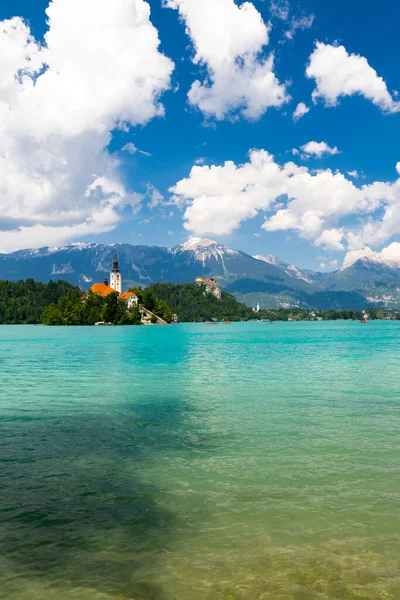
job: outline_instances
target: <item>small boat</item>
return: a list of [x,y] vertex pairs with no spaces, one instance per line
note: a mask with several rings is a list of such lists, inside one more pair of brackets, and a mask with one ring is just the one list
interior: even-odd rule
[[205,324],[212,325],[219,325],[219,322],[217,321],[205,321]]
[[360,319],[360,323],[368,323],[368,319],[362,318],[364,319]]
[[226,320],[225,319],[224,324],[230,324],[233,323],[229,320]]

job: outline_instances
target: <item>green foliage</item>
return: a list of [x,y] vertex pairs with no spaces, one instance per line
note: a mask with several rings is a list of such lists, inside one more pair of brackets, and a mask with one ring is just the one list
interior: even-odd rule
[[154,310],[156,306],[157,299],[152,290],[150,286],[144,290],[141,304],[148,310],[152,312],[154,312]]
[[361,320],[363,317],[363,310],[329,310],[323,312],[323,320]]
[[157,298],[155,304],[153,311],[156,315],[168,323],[171,323],[173,319],[173,314],[165,300]]
[[[145,294],[149,291],[155,297],[159,299],[154,308],[154,312],[169,322],[171,322],[174,313],[178,314],[178,319],[182,322],[207,321],[212,319],[238,321],[243,320],[254,319],[255,316],[251,309],[245,305],[238,302],[232,295],[222,292],[222,298],[220,300],[210,293],[205,293],[205,286],[199,286],[191,283],[183,284],[159,283],[152,285],[145,290]],[[166,309],[171,313],[167,314]],[[160,313],[156,311],[160,309]]]
[[32,279],[26,279],[28,280],[15,282],[5,281],[0,281],[0,324],[36,324],[40,322],[41,315],[44,309],[53,303],[57,303],[59,299],[74,290],[77,292],[78,288],[74,288],[70,283],[62,281],[51,281],[45,285]]
[[113,292],[106,297],[103,301],[103,307],[101,313],[101,320],[107,323],[120,324],[124,324],[125,320],[126,320],[127,306],[125,302],[119,298],[119,292]]
[[125,302],[119,298],[119,294],[116,292],[110,294],[105,298],[91,292],[87,293],[86,301],[82,301],[77,290],[74,290],[66,296],[60,298],[57,304],[52,304],[45,308],[42,315],[41,322],[46,325],[93,325],[97,322],[103,321],[117,325],[140,324],[140,315],[136,306],[129,311]]

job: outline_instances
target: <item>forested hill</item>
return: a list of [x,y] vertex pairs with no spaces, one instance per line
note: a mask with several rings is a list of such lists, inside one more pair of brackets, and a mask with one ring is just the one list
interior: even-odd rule
[[5,281],[0,281],[0,324],[31,324],[40,323],[40,318],[44,308],[52,303],[57,303],[59,299],[67,294],[76,288],[70,283],[63,281],[50,282],[46,284],[41,283],[31,279],[26,279],[28,280],[15,282]]
[[178,315],[179,321],[183,322],[204,321],[208,321],[212,319],[238,321],[254,318],[254,314],[250,308],[244,304],[238,302],[235,297],[228,293],[222,292],[221,300],[217,298],[211,293],[205,293],[205,288],[191,283],[181,284],[161,283],[157,283],[146,288],[153,291],[154,295],[158,298],[165,301],[171,311]]

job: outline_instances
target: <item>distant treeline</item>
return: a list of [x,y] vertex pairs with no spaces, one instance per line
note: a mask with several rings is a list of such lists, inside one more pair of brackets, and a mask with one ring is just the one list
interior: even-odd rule
[[[102,321],[120,325],[135,325],[141,323],[141,315],[136,305],[127,311],[127,304],[115,292],[105,298],[89,292],[84,303],[82,299],[82,290],[62,280],[45,284],[29,279],[19,282],[0,281],[0,324],[33,324],[42,323],[48,325],[92,325],[98,321]],[[257,313],[230,294],[223,292],[221,299],[205,291],[205,287],[191,283],[183,284],[156,283],[143,290],[139,287],[130,288],[139,298],[139,303],[166,322],[172,322],[174,312],[180,322],[200,322],[214,320],[243,321],[265,319],[273,321],[346,320],[358,320],[363,318],[364,310],[334,310],[322,311],[297,308],[284,308],[273,310],[261,310]],[[377,308],[366,308],[368,319],[400,319],[400,311]]]
[[172,311],[177,315],[180,322],[196,322],[209,321],[213,319],[237,321],[253,319],[257,317],[252,309],[244,304],[238,302],[235,297],[230,294],[223,292],[220,300],[211,293],[205,292],[205,286],[189,283],[183,284],[161,283],[156,283],[147,288],[157,297],[165,301]]
[[45,307],[52,303],[57,303],[60,298],[77,289],[70,283],[63,281],[51,281],[46,284],[38,282],[33,279],[26,279],[28,280],[15,282],[5,281],[0,281],[0,324],[35,324],[40,322],[41,316]]

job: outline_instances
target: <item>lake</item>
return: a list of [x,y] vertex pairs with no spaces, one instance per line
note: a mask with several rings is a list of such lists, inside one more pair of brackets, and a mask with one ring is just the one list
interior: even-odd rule
[[0,330],[0,597],[9,600],[261,600],[400,599],[400,322],[374,322],[364,325],[357,322],[251,323],[211,326],[200,324],[163,327],[49,328],[37,326],[2,326]]

